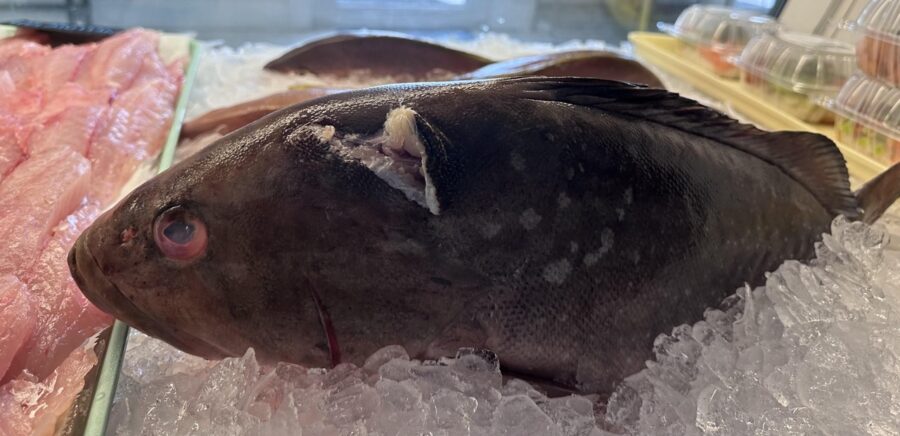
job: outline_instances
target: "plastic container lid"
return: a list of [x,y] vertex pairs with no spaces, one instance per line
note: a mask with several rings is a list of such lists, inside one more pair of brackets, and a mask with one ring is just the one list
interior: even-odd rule
[[893,138],[900,138],[900,88],[896,88],[876,79],[871,78],[861,73],[857,73],[850,78],[834,98],[821,98],[821,103],[836,112],[846,117],[857,121],[869,128]]
[[850,30],[862,30],[866,31],[871,35],[900,44],[900,1],[894,0],[872,0],[863,10],[856,21],[847,26]]
[[745,46],[750,39],[762,33],[776,31],[779,27],[778,23],[771,17],[751,12],[718,6],[700,5],[693,5],[684,10],[673,25],[665,23],[656,24],[660,30],[691,44],[707,46],[714,48],[735,48],[739,50]]
[[856,60],[854,46],[843,42],[818,36],[791,32],[779,31],[774,33],[764,33],[751,40],[744,49],[736,63],[742,69],[765,78],[769,81],[796,92],[811,95],[835,95],[856,69]]

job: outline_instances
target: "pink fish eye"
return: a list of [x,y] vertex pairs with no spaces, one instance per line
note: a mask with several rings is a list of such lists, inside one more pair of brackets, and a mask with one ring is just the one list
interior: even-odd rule
[[190,260],[197,257],[205,252],[207,244],[207,232],[205,224],[196,216],[180,206],[175,206],[162,213],[156,220],[154,226],[154,237],[156,244],[162,253],[167,257],[178,260]]

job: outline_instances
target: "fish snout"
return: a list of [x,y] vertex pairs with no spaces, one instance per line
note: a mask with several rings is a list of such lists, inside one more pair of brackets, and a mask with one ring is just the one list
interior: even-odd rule
[[87,245],[88,231],[80,235],[69,252],[67,260],[71,276],[85,297],[98,308],[107,313],[114,314],[114,309],[109,302],[110,295],[118,292],[114,285],[106,278]]

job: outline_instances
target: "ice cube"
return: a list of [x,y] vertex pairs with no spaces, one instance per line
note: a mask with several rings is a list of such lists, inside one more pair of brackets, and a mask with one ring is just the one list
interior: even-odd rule
[[522,395],[508,396],[501,400],[494,414],[494,419],[491,433],[498,435],[521,435],[525,434],[562,435],[562,429],[549,418],[529,397]]

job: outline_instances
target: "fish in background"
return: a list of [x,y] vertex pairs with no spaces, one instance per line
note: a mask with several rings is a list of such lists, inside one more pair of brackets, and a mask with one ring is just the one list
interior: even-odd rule
[[192,138],[207,133],[216,131],[223,134],[229,133],[262,117],[280,109],[309,100],[343,91],[339,89],[316,87],[305,87],[301,89],[293,89],[269,95],[230,106],[213,110],[185,122],[181,128],[181,138]]
[[297,47],[265,65],[265,69],[287,73],[312,74],[334,79],[355,78],[389,82],[478,79],[519,76],[586,77],[630,82],[663,88],[662,82],[648,69],[638,62],[614,51],[598,50],[576,50],[520,57],[496,63],[479,56],[399,33],[378,31],[342,33],[313,40]]
[[900,166],[894,167],[853,195],[845,163],[835,144],[821,135],[802,132],[765,132],[664,90],[604,80],[569,78],[515,78],[451,83],[404,84],[344,92],[286,108],[230,134],[136,189],[83,233],[68,256],[73,277],[88,299],[110,314],[189,353],[211,358],[240,355],[251,346],[262,361],[287,361],[321,368],[344,362],[359,364],[384,345],[401,344],[414,358],[435,359],[469,346],[490,350],[499,357],[504,372],[565,391],[608,394],[622,378],[641,369],[658,333],[702,318],[703,311],[746,282],[756,284],[786,259],[807,259],[836,215],[873,222],[900,194]]
[[[443,74],[450,59],[461,57],[465,59],[470,55],[398,34],[349,34],[315,41],[294,49],[270,64],[278,65],[277,71],[321,74],[326,79],[345,78],[349,76],[376,82],[386,78],[393,82],[403,79],[417,81],[440,77],[450,80],[464,80],[532,76],[597,78],[643,84],[651,87],[664,88],[662,81],[642,64],[613,51],[597,50],[576,50],[520,57],[488,64],[478,69],[451,76]],[[182,138],[187,139],[216,132],[226,134],[277,110],[312,99],[351,89],[336,87],[311,86],[293,89],[214,110],[186,122],[182,129]],[[416,51],[435,52],[429,57],[416,57]],[[411,56],[418,62],[411,67],[405,56]],[[385,57],[384,52],[398,58]]]
[[624,57],[616,52],[600,50],[575,50],[514,58],[490,64],[477,70],[458,76],[457,80],[526,76],[569,77],[582,77],[613,80],[641,84],[656,88],[665,88],[661,80],[646,67],[635,60]]
[[265,69],[280,72],[306,73],[341,78],[357,76],[401,78],[406,81],[440,80],[477,69],[489,64],[490,60],[477,55],[457,50],[399,33],[379,31],[375,32],[355,32],[341,33],[313,40],[297,47],[265,65]]

